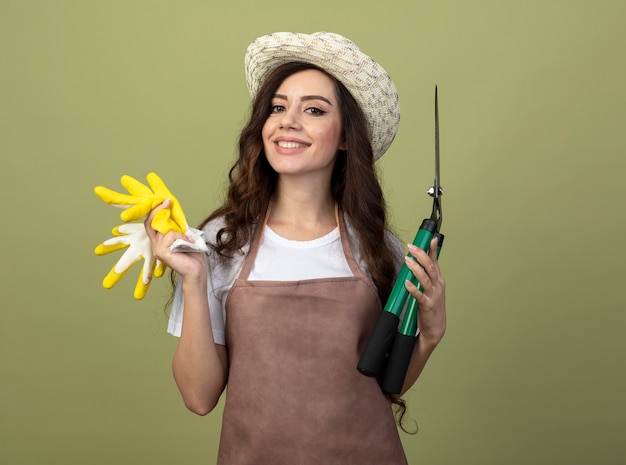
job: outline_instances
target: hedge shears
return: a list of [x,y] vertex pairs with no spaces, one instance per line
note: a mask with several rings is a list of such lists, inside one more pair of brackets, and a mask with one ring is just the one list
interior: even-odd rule
[[[400,271],[384,308],[380,315],[358,363],[357,368],[364,375],[379,378],[382,390],[389,394],[400,394],[419,331],[417,323],[418,303],[408,292],[405,287],[405,282],[408,278],[422,292],[422,286],[405,264]],[[442,212],[441,197],[443,193],[440,183],[439,140],[439,120],[437,87],[435,87],[435,168],[434,185],[427,192],[434,199],[431,216],[423,220],[412,244],[427,252],[433,238],[437,238],[437,257],[439,257],[444,238],[440,231],[442,220]]]

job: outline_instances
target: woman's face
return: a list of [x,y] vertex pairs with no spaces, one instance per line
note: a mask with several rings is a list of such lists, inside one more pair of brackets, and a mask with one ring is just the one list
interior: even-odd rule
[[329,77],[317,70],[305,70],[296,73],[285,79],[276,91],[271,104],[271,112],[262,129],[262,135],[266,157],[274,170],[281,175],[305,175],[314,176],[321,175],[325,179],[330,179],[338,150],[345,148],[341,124],[341,112],[335,94],[335,85]]

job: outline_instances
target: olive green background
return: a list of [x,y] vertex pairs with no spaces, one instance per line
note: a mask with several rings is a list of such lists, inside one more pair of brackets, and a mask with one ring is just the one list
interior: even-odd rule
[[420,423],[418,436],[402,435],[410,462],[435,465],[542,464],[626,464],[626,412],[624,260],[626,256],[625,186],[626,63],[623,1],[420,1],[320,0],[315,2],[241,1],[56,1],[0,0],[0,192],[2,200],[1,258],[2,314],[0,322],[0,464],[213,464],[219,435],[220,411],[199,418],[185,410],[171,376],[170,362],[176,339],[165,334],[166,279],[155,281],[145,301],[134,301],[132,293],[138,270],[133,270],[114,290],[103,290],[101,280],[119,256],[95,257],[93,250],[119,221],[118,211],[102,203],[91,191],[96,184],[118,189],[122,173],[143,180],[148,172],[157,171],[182,202],[191,223],[198,223],[220,201],[239,130],[249,109],[243,71],[244,48],[257,36],[280,30],[307,32],[328,30],[345,34],[381,63],[394,78],[401,98],[402,124],[393,147],[379,163],[394,226],[404,242],[410,241],[422,219],[430,214],[431,202],[425,191],[433,183],[433,86],[439,85],[445,246],[440,261],[448,283],[448,332],[421,378],[408,396],[411,417]]

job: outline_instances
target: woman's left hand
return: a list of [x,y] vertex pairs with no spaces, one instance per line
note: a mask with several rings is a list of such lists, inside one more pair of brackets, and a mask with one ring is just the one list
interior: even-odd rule
[[407,266],[422,286],[422,292],[411,282],[407,280],[405,286],[408,291],[416,300],[419,305],[418,322],[420,337],[434,347],[442,339],[446,329],[445,281],[441,273],[437,259],[437,239],[432,239],[428,253],[411,244],[407,246],[411,255],[406,257]]

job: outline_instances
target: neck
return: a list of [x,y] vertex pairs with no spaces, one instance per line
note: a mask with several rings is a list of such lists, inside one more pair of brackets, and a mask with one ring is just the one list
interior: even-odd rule
[[285,180],[281,179],[278,184],[271,208],[268,224],[276,233],[288,239],[295,240],[311,240],[322,236],[333,230],[337,225],[335,213],[335,202],[331,195],[330,188],[324,189],[314,186],[310,188],[300,185],[295,185]]

